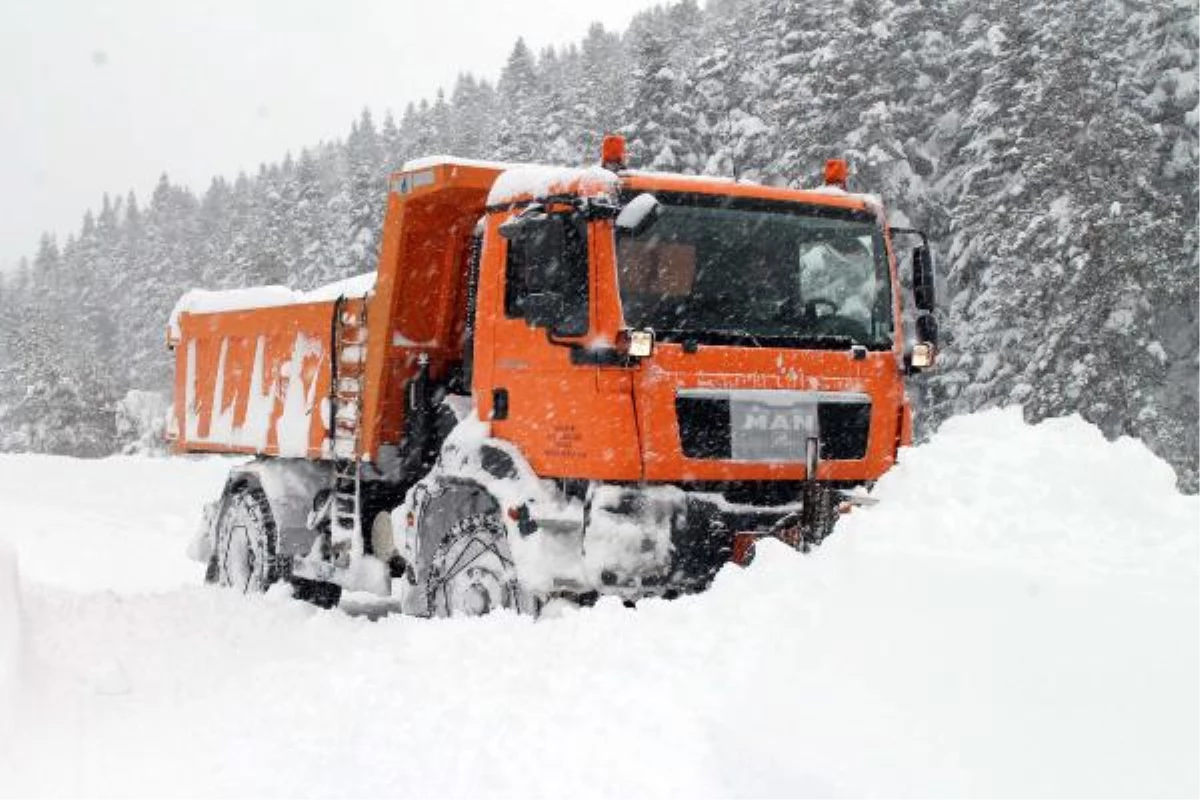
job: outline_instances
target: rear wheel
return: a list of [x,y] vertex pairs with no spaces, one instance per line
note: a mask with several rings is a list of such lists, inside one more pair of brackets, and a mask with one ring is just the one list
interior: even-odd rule
[[242,484],[226,495],[221,507],[215,529],[214,548],[206,578],[213,583],[234,588],[245,593],[261,593],[280,578],[277,554],[277,530],[265,493],[256,484]]
[[504,527],[493,513],[477,513],[458,520],[451,528],[432,556],[427,586],[430,612],[435,616],[480,616],[499,609],[521,610],[523,603]]

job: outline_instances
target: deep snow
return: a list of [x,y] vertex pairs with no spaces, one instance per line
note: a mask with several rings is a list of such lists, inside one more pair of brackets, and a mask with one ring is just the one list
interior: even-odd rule
[[[1131,439],[1110,443],[1077,418],[1026,426],[1015,411],[993,411],[949,421],[931,443],[911,450],[875,490],[882,503],[844,518],[833,538],[808,557],[768,542],[750,569],[727,567],[708,594],[627,609],[614,602],[539,623],[511,616],[449,621],[388,618],[377,622],[314,609],[277,594],[248,598],[204,586],[183,549],[205,502],[219,490],[227,460],[117,458],[96,462],[29,456],[0,456],[0,674],[19,701],[0,749],[0,794],[288,796],[866,796],[1191,796],[1200,792],[1198,550],[1200,501],[1176,494],[1170,469]],[[20,598],[16,601],[6,544],[19,558]]]
[[15,705],[23,679],[21,667],[23,655],[23,643],[22,605],[19,595],[19,585],[16,569],[16,556],[9,545],[0,540],[0,741],[12,733]]

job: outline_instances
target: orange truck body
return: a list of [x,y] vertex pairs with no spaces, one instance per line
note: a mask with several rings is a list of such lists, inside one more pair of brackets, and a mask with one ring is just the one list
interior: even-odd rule
[[[303,295],[281,288],[186,296],[174,313],[168,341],[177,354],[171,438],[176,452],[241,453],[260,458],[234,471],[207,530],[209,575],[218,582],[263,586],[283,574],[299,586],[349,586],[364,575],[388,573],[419,589],[421,615],[524,605],[513,598],[618,592],[627,598],[702,588],[728,558],[745,559],[754,538],[770,535],[804,548],[828,535],[841,508],[864,499],[856,489],[884,475],[913,434],[904,376],[932,364],[935,341],[932,259],[922,232],[889,226],[877,199],[844,191],[845,166],[827,172],[829,187],[801,190],[625,169],[621,147],[605,147],[605,168],[562,169],[431,158],[412,163],[390,177],[378,267],[372,281],[355,279]],[[907,296],[902,290],[893,235],[920,235],[924,243],[912,252],[915,335],[905,331]],[[227,563],[253,521],[275,518],[254,546],[279,551]],[[469,551],[496,556],[486,579],[446,577]],[[372,557],[383,565],[373,572],[353,566]]]

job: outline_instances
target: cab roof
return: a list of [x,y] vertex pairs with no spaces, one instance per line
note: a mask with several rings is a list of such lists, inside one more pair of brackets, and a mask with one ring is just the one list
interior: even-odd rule
[[596,166],[582,168],[487,161],[437,155],[409,161],[392,178],[392,187],[411,185],[405,178],[417,174],[430,176],[430,182],[437,182],[432,176],[473,174],[492,181],[486,202],[489,207],[515,204],[555,195],[590,197],[614,195],[622,191],[666,191],[764,199],[876,212],[882,207],[877,195],[848,192],[834,186],[800,189],[777,187],[722,177],[629,170],[615,172]]

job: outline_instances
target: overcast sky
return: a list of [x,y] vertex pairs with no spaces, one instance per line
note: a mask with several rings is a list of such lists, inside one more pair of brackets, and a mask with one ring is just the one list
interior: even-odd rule
[[122,194],[132,188],[145,200],[161,172],[202,191],[214,174],[233,175],[323,139],[344,137],[352,119],[365,105],[381,118],[389,107],[399,114],[407,101],[433,96],[439,86],[449,90],[460,70],[495,79],[518,35],[535,49],[580,40],[594,19],[610,29],[623,29],[637,10],[657,4],[655,0],[607,0],[595,3],[557,0],[249,0],[218,2],[191,0],[0,0],[0,267],[11,267],[23,255],[32,255],[40,231],[56,230],[60,240],[77,227],[85,209],[98,207],[103,191]]

